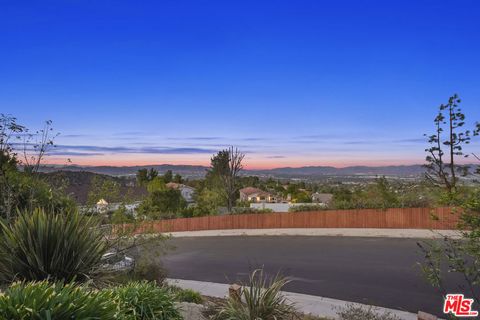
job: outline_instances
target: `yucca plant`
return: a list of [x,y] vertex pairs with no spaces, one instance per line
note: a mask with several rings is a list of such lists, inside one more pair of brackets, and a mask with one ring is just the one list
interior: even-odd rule
[[132,282],[110,289],[110,291],[117,302],[119,310],[119,318],[127,320],[134,320],[138,319],[147,320],[181,320],[182,318],[174,303],[174,297],[168,289],[160,287],[154,282],[141,281],[143,282]]
[[104,291],[94,291],[81,286],[77,286],[72,284],[54,283],[44,281],[40,282],[21,283],[15,283],[8,288],[0,297],[0,319],[18,320],[31,319],[46,319],[53,320],[76,319],[115,319],[117,316],[117,306],[113,300],[110,292]]
[[277,275],[269,281],[263,269],[257,269],[251,273],[248,284],[242,286],[241,293],[239,299],[232,297],[218,307],[216,316],[213,318],[219,320],[283,320],[296,318],[295,308],[293,304],[289,303],[281,293],[281,289],[290,281],[285,278]]
[[98,269],[101,264],[101,260],[108,247],[103,235],[95,226],[94,221],[90,218],[75,212],[60,214],[47,213],[40,208],[31,213],[25,212],[20,214],[16,220],[10,225],[0,221],[0,276],[3,281],[24,280],[31,281],[48,279],[55,281],[70,282],[74,280],[80,282],[88,280]]

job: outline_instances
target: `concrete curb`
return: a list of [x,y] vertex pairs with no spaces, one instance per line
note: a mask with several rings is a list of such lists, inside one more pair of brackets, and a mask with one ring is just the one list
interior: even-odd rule
[[437,230],[415,229],[383,229],[361,228],[287,228],[283,229],[242,229],[220,230],[214,230],[192,231],[165,233],[173,237],[201,237],[224,236],[321,236],[364,237],[404,238],[418,238],[429,239],[440,238],[447,236],[457,238],[459,237],[459,232],[455,230]]
[[[285,297],[294,304],[300,312],[317,316],[326,317],[334,319],[338,319],[337,313],[340,309],[350,305],[363,307],[367,308],[371,306],[340,300],[310,295],[287,292],[282,292]],[[220,298],[225,298],[228,294],[229,284],[223,284],[190,280],[174,279],[166,279],[167,283],[186,289],[191,289],[199,292],[203,295]],[[379,307],[374,307],[375,311],[381,314],[388,312],[389,313],[395,315],[404,320],[417,320],[417,314],[415,314],[399,310]]]

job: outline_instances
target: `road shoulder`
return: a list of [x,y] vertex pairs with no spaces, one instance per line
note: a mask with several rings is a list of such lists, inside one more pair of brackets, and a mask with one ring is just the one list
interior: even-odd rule
[[446,236],[453,237],[459,237],[459,232],[456,230],[438,230],[416,229],[383,229],[361,228],[287,228],[283,229],[239,229],[217,230],[190,231],[165,233],[173,237],[201,237],[224,236],[320,236],[343,237],[372,237],[397,238],[439,239]]

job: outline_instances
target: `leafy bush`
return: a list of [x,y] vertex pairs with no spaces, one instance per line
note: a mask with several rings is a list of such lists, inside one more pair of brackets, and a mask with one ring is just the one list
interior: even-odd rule
[[167,277],[167,273],[161,262],[160,257],[153,255],[149,255],[145,253],[139,259],[135,261],[135,265],[133,271],[132,278],[136,280],[143,280],[154,281],[160,284]]
[[110,218],[110,222],[113,224],[119,224],[130,223],[135,221],[134,217],[130,214],[127,213],[127,208],[123,205],[113,212]]
[[180,190],[168,189],[166,190],[156,190],[150,193],[146,199],[141,203],[137,210],[138,214],[152,220],[165,219],[169,219],[176,218],[181,211],[187,207],[187,203],[182,196]]
[[143,281],[145,282],[131,282],[127,284],[113,288],[109,290],[115,298],[118,304],[118,308],[121,319],[138,319],[147,320],[151,319],[170,320],[178,320],[183,319],[174,304],[174,298],[170,292],[165,288],[159,287],[155,283]]
[[169,288],[173,294],[175,299],[175,301],[182,302],[187,302],[192,303],[201,304],[203,303],[203,299],[200,293],[196,291],[189,289],[183,289],[178,287],[172,286],[171,286],[167,288]]
[[[111,231],[118,236],[112,243],[111,250],[115,255],[115,260],[122,260],[126,257],[133,258],[133,266],[127,268],[114,270],[110,272],[102,274],[102,281],[118,284],[124,284],[133,281],[139,281],[146,280],[155,282],[161,284],[168,274],[163,265],[162,260],[164,253],[172,247],[167,241],[168,237],[158,233],[154,234],[155,230],[149,226],[151,223],[146,223],[138,224],[136,223],[129,226],[116,226],[118,230]],[[145,234],[135,234],[136,229],[140,227]]]
[[273,210],[268,208],[260,209],[248,207],[236,207],[234,208],[233,209],[232,214],[248,214],[267,213],[272,213],[273,211]]
[[129,246],[133,246],[131,250],[127,250],[127,253],[135,259],[135,265],[130,276],[134,280],[143,280],[154,281],[161,284],[166,277],[167,273],[162,264],[162,256],[169,247],[165,240],[168,238],[160,234],[156,235],[140,236],[136,236],[133,243]]
[[[193,216],[201,216],[214,215],[218,214],[218,209],[226,203],[221,193],[214,187],[210,188],[204,185],[200,185],[200,186],[196,188],[196,191],[194,195],[195,203],[194,209]],[[207,178],[208,180],[213,178]]]
[[[480,282],[480,190],[478,190],[467,197],[461,208],[455,208],[452,213],[460,216],[460,220],[456,236],[446,236],[436,240],[425,240],[417,243],[424,255],[425,261],[421,264],[421,268],[426,278],[432,286],[438,288],[438,291],[443,297],[454,289],[460,292],[468,291],[469,296],[479,303],[480,301],[480,291],[478,290]],[[446,285],[445,280],[451,276],[459,277],[464,280],[453,287]]]
[[18,210],[29,210],[33,208],[40,207],[53,212],[61,212],[65,210],[71,210],[75,208],[76,204],[72,199],[62,193],[62,191],[52,187],[40,177],[20,171],[15,168],[11,168],[5,169],[0,162],[0,217],[10,220],[16,217]]
[[287,279],[277,276],[268,282],[263,270],[259,269],[253,272],[250,276],[249,284],[241,288],[241,299],[238,299],[230,297],[227,301],[218,307],[218,312],[213,319],[224,320],[246,320],[269,319],[274,319],[278,320],[291,319],[295,316],[295,309],[293,305],[288,303],[286,299],[281,295],[280,291],[284,285],[288,283]]
[[353,305],[349,305],[338,312],[337,314],[340,320],[356,320],[360,319],[365,320],[402,320],[398,317],[388,312],[382,314],[375,311],[375,308],[371,307],[365,307],[357,306]]
[[73,280],[81,282],[87,280],[98,270],[103,255],[108,248],[101,232],[96,229],[91,219],[75,212],[63,214],[49,214],[37,208],[33,213],[25,212],[19,215],[15,222],[10,225],[0,221],[0,276],[3,281],[10,281],[17,279],[31,281],[48,279],[52,280],[69,282]]
[[306,204],[308,205],[303,205],[293,206],[289,208],[289,212],[295,212],[314,211],[326,210],[329,208],[325,206],[317,204]]
[[89,290],[81,286],[77,286],[70,284],[64,285],[60,283],[50,283],[46,281],[41,282],[21,283],[16,283],[10,286],[0,297],[0,318],[16,320],[19,319],[49,319],[53,320],[74,319],[114,319],[117,311],[116,305],[112,301],[110,293],[106,292]]

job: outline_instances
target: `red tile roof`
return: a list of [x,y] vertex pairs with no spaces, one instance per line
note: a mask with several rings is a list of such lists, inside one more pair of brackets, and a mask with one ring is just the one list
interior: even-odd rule
[[244,188],[239,190],[239,191],[247,196],[254,194],[256,194],[269,195],[269,193],[260,189],[253,187],[248,187]]

